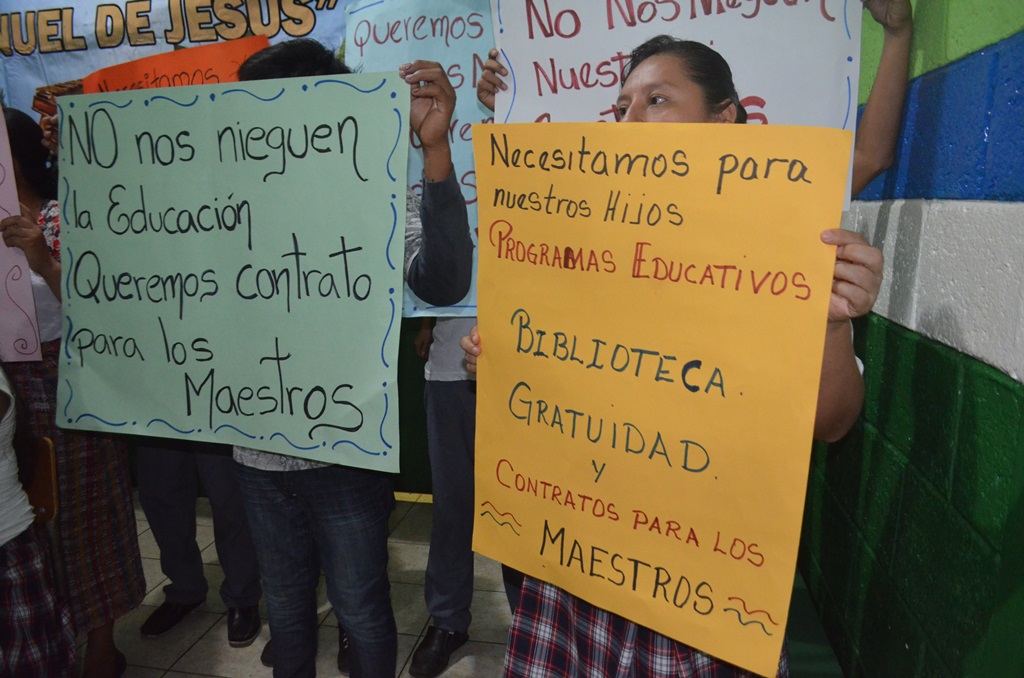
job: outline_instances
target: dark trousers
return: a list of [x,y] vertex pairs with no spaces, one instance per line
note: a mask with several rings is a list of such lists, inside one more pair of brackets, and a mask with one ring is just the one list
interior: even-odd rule
[[472,549],[472,533],[475,510],[474,491],[475,381],[427,381],[425,389],[426,418],[433,498],[433,518],[425,583],[425,602],[436,626],[447,631],[467,632],[471,619],[470,608],[473,594],[474,560]]
[[[433,497],[433,519],[425,585],[425,603],[435,626],[448,631],[467,632],[471,621],[470,609],[474,585],[474,559],[472,549],[472,533],[475,514],[474,479],[476,382],[469,380],[456,381],[427,381],[425,389],[425,402]],[[503,580],[510,607],[514,613],[518,604],[522,573],[502,565]]]
[[256,606],[261,596],[259,571],[244,505],[238,486],[230,447],[193,441],[146,439],[147,446],[137,448],[139,499],[160,551],[161,569],[171,582],[164,587],[166,600],[177,603],[192,603],[206,598],[208,587],[196,538],[196,503],[200,478],[210,500],[213,516],[215,543],[225,578],[219,592],[224,603],[229,608]]

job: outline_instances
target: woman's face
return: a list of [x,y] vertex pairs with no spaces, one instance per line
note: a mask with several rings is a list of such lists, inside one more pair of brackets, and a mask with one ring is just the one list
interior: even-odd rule
[[735,106],[730,104],[720,111],[716,112],[709,110],[705,103],[704,94],[701,88],[689,78],[688,72],[680,58],[669,54],[660,54],[645,59],[630,74],[622,89],[615,105],[621,122],[733,122],[735,118]]

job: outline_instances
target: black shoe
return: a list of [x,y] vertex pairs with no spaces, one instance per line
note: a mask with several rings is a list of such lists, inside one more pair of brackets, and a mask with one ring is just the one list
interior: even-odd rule
[[141,635],[145,637],[158,637],[173,629],[188,614],[203,604],[206,600],[201,600],[193,603],[177,603],[166,601],[159,606],[147,619],[140,628]]
[[338,649],[337,658],[337,666],[340,673],[347,675],[350,670],[349,645],[349,640],[346,632],[343,627],[339,627]]
[[228,632],[228,638],[230,646],[240,648],[249,646],[255,641],[262,627],[257,606],[236,608],[229,608],[227,620]]
[[409,673],[416,678],[433,678],[443,672],[448,665],[453,652],[467,642],[469,637],[467,633],[442,630],[432,625],[428,629],[423,640],[416,649],[412,657]]
[[[343,628],[339,627],[339,644],[337,658],[337,665],[339,672],[347,675],[350,671],[349,648],[349,643],[347,634]],[[273,668],[273,652],[272,639],[269,639],[261,653],[260,660],[265,667]]]

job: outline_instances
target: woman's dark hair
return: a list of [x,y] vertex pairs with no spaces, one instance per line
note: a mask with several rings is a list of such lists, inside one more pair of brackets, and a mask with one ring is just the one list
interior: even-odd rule
[[677,57],[685,67],[691,80],[700,87],[704,95],[705,102],[709,110],[719,110],[721,103],[727,100],[735,104],[737,111],[736,123],[746,123],[747,115],[739,99],[728,63],[718,52],[704,44],[694,41],[677,39],[667,35],[660,35],[647,40],[632,51],[624,72],[623,84],[637,66],[647,59],[657,55],[666,54]]
[[307,76],[348,74],[352,72],[335,54],[316,40],[307,38],[298,38],[273,45],[253,54],[239,67],[238,74],[240,80],[247,81]]
[[41,127],[27,114],[17,109],[4,107],[3,111],[9,139],[12,156],[17,162],[22,178],[37,195],[45,200],[57,199],[57,178],[55,165],[51,165],[49,151],[42,145],[43,135]]

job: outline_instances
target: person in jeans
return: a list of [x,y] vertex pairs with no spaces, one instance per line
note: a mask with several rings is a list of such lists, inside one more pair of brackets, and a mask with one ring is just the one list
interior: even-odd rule
[[[380,472],[327,464],[238,447],[234,451],[239,481],[257,553],[273,642],[274,676],[315,676],[317,635],[315,593],[321,567],[325,573],[329,598],[349,640],[349,661],[352,678],[382,678],[396,673],[397,633],[391,604],[387,565],[388,519],[395,505],[391,477]],[[467,293],[472,273],[472,249],[465,204],[453,168],[447,135],[455,101],[454,91],[439,63],[418,61],[403,66],[399,72],[411,86],[410,126],[421,141],[424,157],[422,204],[411,192],[407,196],[405,278],[411,289],[422,299],[436,305],[453,304]],[[317,41],[300,39],[276,44],[250,57],[239,69],[240,81],[344,73],[351,71]]]

